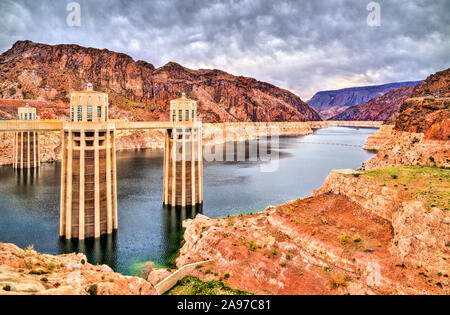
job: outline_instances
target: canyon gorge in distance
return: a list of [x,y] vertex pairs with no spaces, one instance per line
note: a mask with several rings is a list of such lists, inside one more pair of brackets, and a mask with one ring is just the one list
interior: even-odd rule
[[[16,4],[0,4],[5,32],[0,39],[0,295],[169,295],[166,307],[176,309],[174,301],[182,296],[186,307],[190,296],[232,296],[272,302],[273,296],[322,295],[450,295],[450,70],[446,56],[450,38],[445,28],[447,3],[424,4],[414,0],[407,6],[375,2],[351,4],[318,1],[307,5],[288,0],[264,3],[199,1],[189,5],[169,0],[164,5],[135,0],[125,9],[120,1],[113,0],[105,7],[81,1],[49,6],[48,12],[21,0]],[[399,21],[392,12],[403,13]]]

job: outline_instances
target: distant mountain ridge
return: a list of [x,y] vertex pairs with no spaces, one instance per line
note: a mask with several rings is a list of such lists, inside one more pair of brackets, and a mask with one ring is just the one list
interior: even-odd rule
[[417,85],[412,86],[407,86],[402,88],[394,89],[383,95],[370,100],[367,103],[350,107],[346,109],[342,112],[328,119],[330,120],[347,121],[387,121],[397,113],[402,103],[411,96]]
[[323,119],[327,119],[338,114],[343,111],[352,106],[364,104],[365,103],[372,99],[383,95],[394,89],[413,86],[421,82],[422,81],[409,81],[405,82],[397,82],[380,85],[371,86],[355,87],[348,88],[337,90],[321,91],[315,94],[307,103],[319,113]]
[[180,96],[182,92],[186,92],[187,96],[198,101],[198,115],[204,122],[301,121],[321,120],[318,114],[297,96],[291,92],[252,78],[232,75],[222,71],[205,69],[197,70],[189,69],[171,61],[158,69],[146,61],[136,61],[128,55],[103,49],[88,48],[77,45],[50,45],[25,41],[18,41],[7,51],[0,56],[0,98],[9,99],[35,99],[57,104],[68,104],[70,91],[85,89],[87,82],[93,83],[95,89],[109,93],[112,111],[118,114],[111,118],[125,118],[131,120],[167,120],[169,116],[169,101]]

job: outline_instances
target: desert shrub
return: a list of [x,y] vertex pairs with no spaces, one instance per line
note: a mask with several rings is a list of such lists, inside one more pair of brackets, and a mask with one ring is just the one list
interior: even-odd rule
[[349,242],[350,238],[350,237],[346,235],[342,235],[339,240],[341,244],[347,244]]
[[95,283],[94,285],[91,285],[88,290],[88,293],[93,296],[97,295],[98,291],[98,287]]

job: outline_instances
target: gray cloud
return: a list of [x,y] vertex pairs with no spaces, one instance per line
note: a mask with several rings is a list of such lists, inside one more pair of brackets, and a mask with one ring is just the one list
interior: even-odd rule
[[51,44],[70,43],[119,51],[160,66],[171,60],[192,68],[217,68],[238,75],[250,76],[289,89],[306,100],[319,90],[341,88],[351,86],[423,79],[429,74],[449,67],[450,35],[450,2],[446,0],[413,0],[407,1],[379,0],[381,7],[381,27],[369,27],[366,22],[368,12],[365,6],[371,1],[355,0],[292,1],[284,0],[231,0],[227,1],[209,0],[166,0],[138,1],[110,0],[106,1],[78,0],[82,10],[81,27],[70,27],[66,25],[66,5],[72,1],[58,0],[2,0],[0,4],[0,51],[6,51],[17,40],[24,39]]

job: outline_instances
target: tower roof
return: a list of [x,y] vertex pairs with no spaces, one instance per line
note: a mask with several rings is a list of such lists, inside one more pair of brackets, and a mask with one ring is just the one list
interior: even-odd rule
[[182,102],[189,103],[196,102],[195,100],[187,98],[185,93],[183,91],[181,98],[174,99],[169,102],[175,102],[179,103]]

